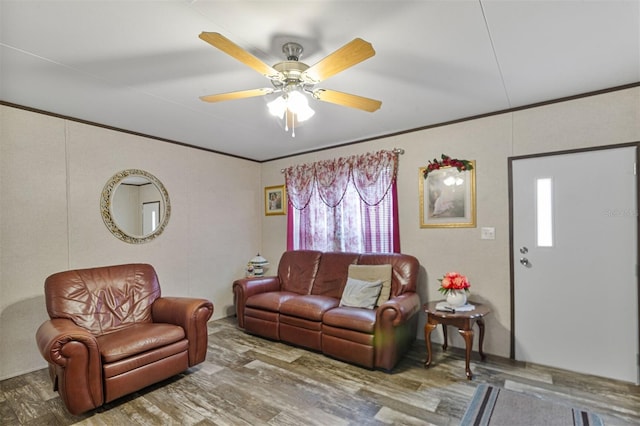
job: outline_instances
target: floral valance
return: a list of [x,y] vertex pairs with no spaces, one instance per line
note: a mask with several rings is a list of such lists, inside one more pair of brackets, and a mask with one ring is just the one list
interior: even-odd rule
[[293,166],[284,170],[288,198],[295,209],[303,210],[308,204],[315,189],[326,206],[334,207],[340,204],[350,182],[354,185],[362,201],[368,205],[377,205],[385,196],[396,178],[398,155],[392,151],[381,150],[375,153],[369,153]]

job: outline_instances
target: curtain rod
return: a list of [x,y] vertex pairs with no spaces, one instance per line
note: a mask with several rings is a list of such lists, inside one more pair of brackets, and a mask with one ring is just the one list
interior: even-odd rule
[[[397,155],[401,155],[405,153],[404,149],[400,148],[394,148],[392,151],[393,153]],[[285,169],[280,169],[281,173],[283,173],[287,170]]]

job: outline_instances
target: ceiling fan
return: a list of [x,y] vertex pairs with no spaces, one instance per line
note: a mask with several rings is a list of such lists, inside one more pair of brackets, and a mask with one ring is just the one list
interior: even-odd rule
[[355,39],[311,66],[299,61],[303,48],[299,43],[287,42],[282,47],[287,59],[272,66],[268,65],[221,34],[214,32],[203,32],[198,36],[203,40],[270,79],[273,87],[246,90],[203,96],[199,98],[206,102],[215,102],[261,96],[277,92],[283,92],[284,98],[296,91],[306,93],[318,100],[371,112],[375,111],[381,107],[381,101],[337,91],[314,87],[320,82],[375,55],[375,52],[371,44],[359,38]]

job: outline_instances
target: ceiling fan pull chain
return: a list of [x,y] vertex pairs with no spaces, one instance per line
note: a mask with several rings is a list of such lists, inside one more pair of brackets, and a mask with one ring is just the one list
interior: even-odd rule
[[284,117],[285,125],[285,132],[288,132],[288,118],[289,110],[287,109],[285,109],[285,113],[283,117]]
[[295,113],[292,112],[291,114],[292,116],[292,121],[291,119],[292,127],[292,138],[295,138],[295,121],[296,117]]

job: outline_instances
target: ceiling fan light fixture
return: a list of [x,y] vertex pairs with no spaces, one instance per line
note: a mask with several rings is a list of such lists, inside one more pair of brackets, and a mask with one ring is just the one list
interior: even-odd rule
[[292,90],[278,97],[274,100],[268,103],[267,106],[270,114],[281,119],[284,118],[285,113],[294,114],[297,121],[302,122],[307,120],[313,116],[315,112],[309,105],[307,97],[297,90]]
[[316,112],[309,106],[307,97],[298,90],[288,90],[283,94],[267,104],[270,114],[284,120],[285,131],[288,132],[291,127],[292,132],[290,136],[295,137],[295,131],[296,123],[301,123],[312,117]]
[[270,114],[281,119],[284,117],[285,110],[287,109],[287,103],[283,96],[278,96],[276,99],[266,104],[268,108]]
[[297,118],[299,122],[305,121],[313,116],[315,112],[309,105],[307,97],[298,91],[293,91],[288,94],[287,103],[287,107],[292,113],[296,114]]

